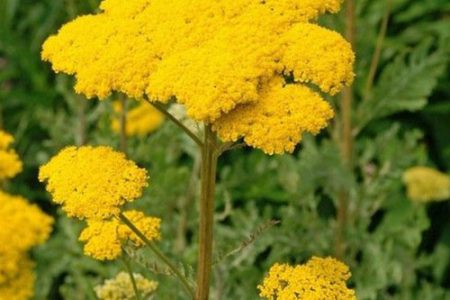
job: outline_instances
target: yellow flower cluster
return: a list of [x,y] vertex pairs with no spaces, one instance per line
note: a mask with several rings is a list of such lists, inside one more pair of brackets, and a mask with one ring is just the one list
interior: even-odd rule
[[[309,89],[308,84],[316,85],[322,92],[334,95],[353,81],[353,70],[354,54],[349,43],[337,33],[314,24],[319,15],[329,12],[334,13],[340,9],[341,0],[267,0],[263,1],[247,0],[177,0],[173,1],[157,0],[103,0],[100,14],[82,16],[63,26],[57,35],[50,37],[43,46],[42,58],[51,62],[55,71],[76,75],[77,81],[75,89],[89,97],[97,96],[103,98],[115,91],[122,92],[133,98],[147,97],[151,100],[166,102],[175,97],[177,102],[185,105],[189,116],[195,120],[213,124],[224,141],[230,141],[242,138],[251,145],[269,153],[280,153],[293,150],[293,146],[300,141],[302,132],[316,133],[325,126],[333,114],[320,95]],[[262,115],[267,122],[257,120],[253,113]],[[308,120],[293,124],[307,114]],[[238,120],[242,116],[242,125]]]
[[[135,299],[135,295],[132,284],[129,274],[124,272],[120,272],[112,279],[106,280],[103,285],[97,286],[96,285],[95,290],[97,297],[101,300],[130,300]],[[137,288],[141,294],[145,299],[155,292],[158,286],[157,282],[149,280],[145,278],[140,274],[133,274],[135,279]]]
[[[163,114],[155,108],[147,103],[141,102],[137,106],[127,111],[126,118],[126,135],[129,136],[139,135],[142,136],[153,132],[160,127],[164,120]],[[122,105],[120,101],[113,102],[113,107],[115,111],[118,115],[112,120],[111,127],[114,132],[119,133],[120,131],[120,119],[119,115],[123,110]]]
[[405,171],[403,175],[403,180],[407,188],[407,194],[410,199],[414,201],[421,202],[440,201],[450,199],[450,178],[448,175],[431,168],[420,166],[413,167]]
[[341,300],[356,300],[355,291],[346,287],[346,282],[351,276],[349,269],[346,265],[330,257],[326,258],[312,257],[308,262],[302,265],[291,266],[287,264],[276,264],[272,266],[262,285],[257,286],[260,291],[260,296],[269,300],[328,300],[332,299]]
[[102,220],[118,214],[121,206],[142,196],[143,188],[147,186],[148,176],[146,170],[138,167],[134,162],[127,160],[124,154],[114,151],[110,147],[102,146],[96,147],[86,146],[77,148],[72,146],[66,148],[53,158],[45,165],[40,168],[39,177],[40,182],[47,181],[47,190],[52,194],[54,202],[61,204],[64,211],[71,217],[94,219]]
[[[327,102],[321,100],[321,97],[303,85],[284,85],[279,78],[270,83],[262,93],[259,102],[255,104],[248,104],[225,115],[219,119],[214,124],[214,128],[222,140],[235,141],[242,136],[247,144],[256,148],[260,148],[269,153],[282,153],[286,151],[292,152],[301,139],[301,133],[306,132],[317,133],[327,125],[328,120],[332,118],[334,114],[333,110]],[[278,99],[274,104],[273,99]]]
[[[121,212],[121,206],[138,198],[142,195],[143,190],[147,185],[148,176],[146,170],[138,167],[134,162],[127,160],[124,154],[115,151],[109,147],[103,146],[94,147],[90,146],[76,147],[71,146],[63,150],[40,169],[39,177],[40,181],[47,181],[47,189],[52,195],[55,202],[62,205],[63,209],[69,216],[87,220],[87,226],[81,233],[79,239],[85,243],[84,250],[85,254],[99,260],[113,260],[122,254],[122,243],[129,241],[136,247],[145,245],[127,226],[119,221],[118,216]],[[124,216],[130,220],[149,240],[160,240],[160,219],[146,216],[141,212],[132,210],[124,212]]]
[[0,283],[0,300],[27,300],[32,298],[34,292],[34,288],[35,276],[33,270],[34,264],[27,256],[23,256],[17,263],[18,271],[5,282]]
[[[130,241],[134,246],[139,247],[144,245],[143,241],[127,226],[114,219],[101,221],[93,220],[88,221],[88,226],[81,232],[80,239],[81,241],[86,242],[84,249],[85,254],[99,260],[111,260],[119,257],[122,253],[122,242]],[[142,212],[132,210],[123,213],[145,236],[149,240],[160,240],[160,226],[161,220],[158,218],[145,216]]]
[[46,241],[50,235],[53,219],[45,214],[35,205],[29,204],[26,199],[19,196],[13,196],[0,191],[0,293],[0,299],[13,299],[18,300],[31,298],[33,291],[34,278],[33,271],[33,264],[28,257],[28,251],[33,247]]
[[0,130],[0,182],[4,180],[9,179],[13,177],[22,171],[22,163],[19,157],[15,151],[9,147],[14,142],[14,138],[10,135],[4,131]]

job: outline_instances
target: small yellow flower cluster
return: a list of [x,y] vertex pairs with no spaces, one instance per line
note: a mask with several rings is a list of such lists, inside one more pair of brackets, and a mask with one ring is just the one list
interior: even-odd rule
[[[121,212],[121,206],[142,196],[143,189],[147,186],[148,175],[146,170],[138,167],[135,163],[127,159],[123,153],[117,152],[109,147],[103,146],[94,147],[90,146],[76,147],[72,146],[64,149],[46,164],[40,168],[39,179],[47,182],[47,190],[52,194],[54,202],[61,204],[63,209],[69,216],[87,220],[88,225],[81,233],[80,240],[86,243],[84,247],[85,254],[100,260],[113,260],[122,254],[122,243],[129,240],[137,247],[144,246],[141,240],[126,226],[118,221],[117,217]],[[161,220],[159,218],[149,217],[138,211],[128,211],[123,214],[150,240],[156,240],[160,239],[159,229]]]
[[291,266],[287,264],[276,264],[272,266],[262,285],[257,286],[260,291],[260,296],[269,300],[328,300],[332,299],[341,300],[356,300],[355,291],[346,287],[346,282],[351,276],[349,269],[346,265],[330,257],[326,258],[312,257],[308,262],[302,265]]
[[[122,243],[125,241],[130,241],[134,246],[139,247],[144,245],[143,241],[127,226],[121,223],[116,219],[112,219],[107,221],[88,221],[88,225],[82,232],[80,236],[81,241],[86,242],[84,250],[87,255],[100,260],[111,260],[119,257],[122,253]],[[150,240],[160,240],[160,226],[161,220],[158,218],[145,216],[142,212],[133,210],[124,212],[124,215]]]
[[[95,291],[97,296],[100,300],[130,300],[135,299],[135,295],[132,284],[129,274],[124,272],[120,272],[112,279],[106,280],[103,285],[95,287]],[[133,274],[135,279],[137,288],[142,296],[145,298],[151,295],[158,288],[158,283],[154,281],[148,280],[140,274]]]
[[12,178],[16,175],[22,171],[22,163],[19,157],[15,151],[9,147],[14,142],[14,138],[10,135],[4,131],[0,130],[0,182],[4,180]]
[[[299,142],[303,132],[316,133],[325,126],[333,114],[331,108],[318,93],[311,91],[309,84],[317,86],[322,92],[334,95],[353,81],[354,54],[349,43],[336,32],[323,28],[316,24],[318,16],[327,12],[334,13],[340,9],[341,0],[236,0],[232,1],[218,0],[176,0],[172,1],[158,0],[103,0],[100,14],[82,16],[63,26],[57,35],[50,37],[43,46],[42,59],[51,62],[55,71],[76,75],[77,81],[75,90],[89,97],[97,96],[103,98],[115,91],[122,92],[132,98],[146,97],[152,101],[168,102],[172,98],[186,106],[187,114],[195,120],[210,123],[224,141],[233,141],[242,137],[250,145],[261,149],[269,154],[293,151],[295,144]],[[264,117],[264,121],[258,120],[254,113]]]
[[[133,136],[138,135],[143,136],[153,132],[161,126],[164,120],[163,114],[155,108],[147,103],[141,102],[137,106],[127,111],[126,118],[126,136]],[[122,105],[120,101],[115,101],[113,104],[113,108],[118,115],[112,120],[111,127],[114,132],[119,133],[120,131],[120,119],[119,115],[123,110]]]
[[50,235],[53,219],[45,214],[35,205],[29,204],[26,199],[19,196],[13,196],[0,191],[0,293],[0,299],[27,299],[31,298],[33,291],[34,278],[33,271],[33,264],[28,257],[28,251],[33,247],[46,241]]
[[431,168],[420,166],[413,167],[405,171],[403,175],[403,180],[407,188],[407,192],[408,198],[414,201],[421,202],[440,201],[450,199],[450,178],[448,175]]
[[148,176],[146,170],[138,167],[134,162],[127,160],[124,154],[114,151],[110,147],[102,146],[96,147],[86,146],[77,148],[73,146],[64,149],[46,164],[40,168],[39,177],[40,182],[47,181],[47,189],[53,197],[53,201],[62,205],[63,210],[71,217],[103,220],[119,214],[121,206],[142,196],[143,189],[147,186]]

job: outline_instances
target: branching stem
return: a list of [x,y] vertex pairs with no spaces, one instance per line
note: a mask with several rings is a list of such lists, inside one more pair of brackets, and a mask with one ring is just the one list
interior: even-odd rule
[[178,278],[192,299],[194,299],[194,292],[192,288],[189,284],[187,280],[174,264],[170,260],[165,254],[160,251],[158,247],[143,234],[125,215],[121,213],[118,218],[133,231],[146,245],[160,260],[166,264],[173,274],[175,276]]
[[122,260],[124,264],[126,269],[129,274],[132,285],[135,295],[136,300],[140,300],[142,299],[136,283],[135,277],[132,270],[131,265],[127,256],[127,254],[123,254],[125,255],[122,258]]
[[143,99],[148,103],[153,106],[163,114],[176,125],[182,129],[198,146],[202,147],[204,145],[203,144],[200,138],[188,128],[180,121],[166,110],[164,106],[157,102],[152,102],[145,98]]

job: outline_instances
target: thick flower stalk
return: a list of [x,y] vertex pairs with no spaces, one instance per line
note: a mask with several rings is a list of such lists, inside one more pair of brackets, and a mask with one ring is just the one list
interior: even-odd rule
[[403,175],[403,181],[406,185],[408,198],[416,202],[424,202],[441,201],[450,199],[450,176],[431,168],[422,166],[417,166],[406,170]]
[[271,267],[268,274],[264,279],[262,284],[258,286],[261,297],[268,300],[328,300],[332,299],[341,300],[356,300],[355,292],[347,287],[346,282],[351,276],[349,269],[346,265],[330,257],[326,258],[312,257],[307,263],[300,265],[293,266],[286,264],[276,264]]
[[10,135],[4,131],[0,130],[0,182],[12,178],[22,171],[22,163],[19,157],[15,151],[11,147],[12,143],[14,142],[14,138]]
[[[103,284],[95,287],[95,291],[98,299],[103,300],[131,300],[135,299],[135,293],[132,281],[128,273],[123,272],[119,272],[114,278],[106,280]],[[158,286],[157,282],[145,278],[140,274],[133,273],[136,287],[140,294],[142,296],[146,299],[155,292]]]

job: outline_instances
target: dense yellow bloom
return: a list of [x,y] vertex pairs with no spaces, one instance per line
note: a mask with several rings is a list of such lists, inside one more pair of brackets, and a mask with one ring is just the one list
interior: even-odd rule
[[121,206],[138,198],[142,195],[143,188],[147,186],[148,177],[146,170],[138,167],[134,162],[127,160],[124,154],[113,150],[109,147],[103,146],[95,147],[86,146],[82,147],[69,147],[63,150],[40,169],[39,181],[47,181],[47,189],[52,195],[54,202],[61,204],[63,209],[71,217],[98,219],[105,219],[118,214]]
[[0,249],[5,247],[19,251],[27,251],[32,247],[41,244],[47,240],[52,229],[53,219],[44,213],[35,205],[27,203],[27,200],[19,196],[13,196],[0,191],[0,245]]
[[[144,245],[143,241],[124,224],[120,223],[117,219],[113,219],[102,221],[89,220],[88,225],[82,232],[80,236],[80,240],[86,243],[84,247],[85,254],[99,260],[112,260],[118,257],[122,254],[122,244],[127,241],[130,241],[134,246],[139,247]],[[149,240],[160,240],[160,226],[161,220],[158,218],[145,216],[142,212],[133,210],[123,213]]]
[[276,264],[272,266],[264,280],[262,285],[257,286],[260,291],[260,296],[269,300],[328,300],[332,299],[341,300],[356,300],[355,291],[346,287],[346,282],[351,276],[349,269],[346,265],[330,257],[326,258],[313,257],[306,263],[302,265],[291,266],[287,264]]
[[33,294],[34,275],[32,271],[33,263],[29,260],[27,252],[34,246],[41,244],[48,239],[53,221],[53,219],[45,214],[35,205],[30,204],[23,198],[19,196],[13,196],[0,191],[0,293],[0,299],[19,299],[30,299]]
[[14,140],[12,136],[1,130],[0,131],[0,181],[14,177],[16,175],[22,171],[22,163],[19,157],[16,152],[12,149],[10,147]]
[[[126,136],[145,135],[150,133],[154,131],[160,127],[164,120],[163,114],[151,105],[147,103],[141,102],[139,105],[127,111],[126,118]],[[118,115],[112,120],[111,126],[114,132],[119,133],[120,131],[120,116]],[[114,109],[119,115],[122,111],[122,106],[120,101],[116,101],[113,105],[114,105]]]
[[18,271],[5,282],[0,282],[0,300],[27,300],[32,298],[34,291],[34,286],[35,276],[33,272],[34,263],[26,256],[22,256],[18,262]]
[[414,201],[423,202],[446,200],[450,198],[450,177],[446,174],[440,172],[432,168],[417,166],[418,167],[413,167],[405,171],[403,175],[403,180],[407,188],[407,194],[410,199]]
[[[96,285],[95,290],[97,297],[101,300],[130,300],[135,299],[135,295],[130,277],[130,275],[124,272],[120,272],[112,279],[106,280],[103,285],[97,286]],[[133,273],[136,285],[141,295],[145,298],[149,296],[154,293],[158,286],[157,282],[145,278],[140,274]]]
[[214,124],[214,128],[217,132],[220,138],[225,141],[235,141],[243,136],[246,144],[262,149],[267,153],[271,154],[275,153],[292,152],[298,142],[300,142],[302,132],[309,132],[315,134],[327,125],[328,120],[332,118],[334,114],[332,109],[328,103],[323,100],[319,95],[302,85],[287,85],[283,86],[282,80],[276,80],[269,85],[261,94],[261,99],[256,103],[248,104],[225,115],[218,119]]
[[[317,132],[331,116],[330,112],[324,113],[325,107],[318,94],[308,93],[306,84],[315,84],[321,91],[333,95],[352,82],[354,75],[352,68],[354,57],[351,47],[339,34],[314,24],[320,14],[338,12],[342,0],[268,0],[264,1],[246,0],[177,0],[173,1],[157,0],[103,0],[99,14],[80,17],[62,27],[57,35],[51,37],[43,44],[42,59],[52,62],[53,70],[75,75],[77,79],[75,89],[89,97],[97,96],[103,98],[115,91],[122,92],[133,98],[146,97],[153,101],[167,102],[174,97],[177,102],[185,105],[189,116],[195,120],[212,123],[219,119],[220,135],[224,137],[243,137],[253,146],[260,148],[269,153],[291,151],[304,130],[293,130],[291,125],[283,125],[288,121],[297,121],[289,114],[306,115],[296,110],[305,106],[297,103],[308,103],[309,111],[313,112],[312,118],[320,116],[312,131]],[[276,130],[270,130],[259,122],[250,131],[250,119],[236,129],[236,121],[220,121],[229,113],[233,113],[232,119],[236,120],[242,107],[248,115],[252,110],[261,113],[268,110],[275,112],[273,117],[265,116],[273,124],[281,118]],[[283,108],[281,104],[286,102],[286,92],[271,92],[272,98],[267,97],[273,82],[287,83],[288,89],[299,90],[291,111]],[[288,82],[284,82],[285,77],[293,78]],[[275,141],[271,143],[271,133]]]

